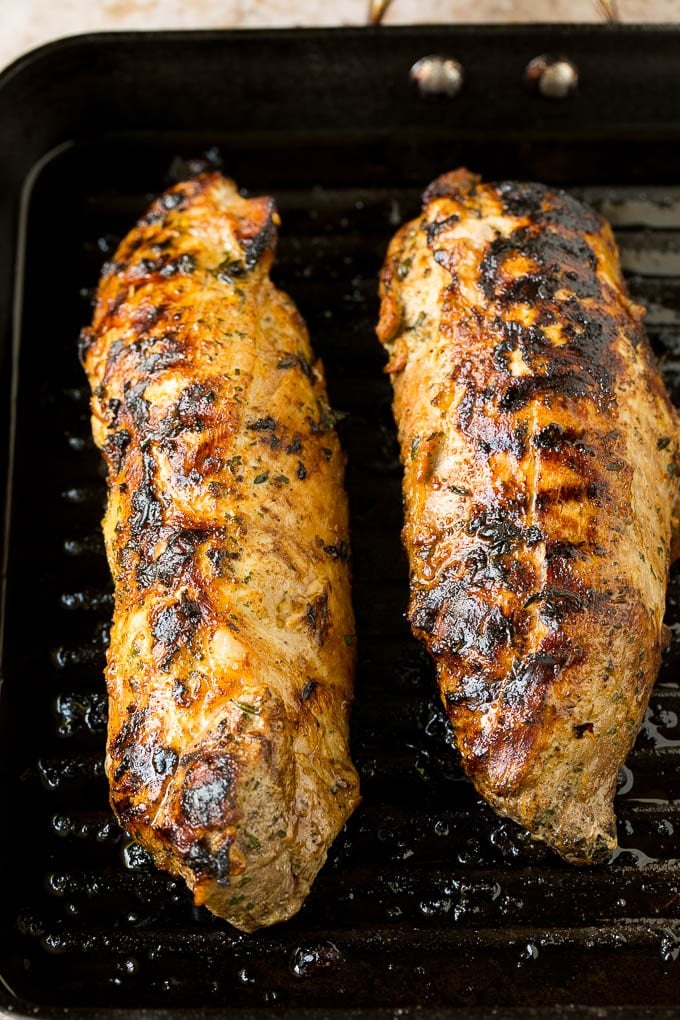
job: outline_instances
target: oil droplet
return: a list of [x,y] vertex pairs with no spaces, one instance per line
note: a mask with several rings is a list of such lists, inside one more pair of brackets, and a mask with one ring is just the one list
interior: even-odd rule
[[663,938],[661,942],[660,949],[661,956],[664,962],[676,962],[680,957],[680,932],[672,930],[665,930]]
[[342,956],[337,946],[329,940],[312,945],[298,947],[292,952],[289,962],[289,969],[296,978],[306,978],[321,970],[329,969],[342,960]]
[[123,848],[123,862],[126,868],[133,870],[140,870],[151,866],[152,860],[147,851],[137,843],[131,841]]
[[617,797],[628,793],[633,788],[634,776],[629,766],[623,765],[619,771],[617,782]]
[[437,898],[420,901],[419,908],[422,914],[428,917],[436,917],[448,913],[451,907],[451,899],[447,898]]
[[532,942],[530,942],[525,945],[521,951],[518,966],[522,966],[528,963],[534,962],[539,956],[539,948]]
[[119,962],[118,967],[119,971],[125,975],[131,977],[138,973],[139,969],[139,963],[134,957],[129,957]]

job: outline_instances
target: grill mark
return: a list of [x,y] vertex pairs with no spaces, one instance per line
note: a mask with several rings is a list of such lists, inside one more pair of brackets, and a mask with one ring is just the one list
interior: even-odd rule
[[486,773],[497,795],[506,796],[515,791],[531,765],[533,748],[541,732],[541,718],[549,689],[566,667],[578,660],[580,654],[564,633],[553,632],[542,641],[538,650],[515,659],[508,674],[494,689],[492,701],[496,709],[494,726],[477,731],[469,744],[465,770],[471,775]]
[[473,650],[488,658],[495,654],[499,648],[512,645],[515,634],[513,617],[505,616],[499,607],[487,602],[488,594],[482,591],[474,591],[467,580],[462,581],[445,571],[437,585],[428,591],[415,593],[409,613],[409,622],[416,628],[429,635],[431,652],[436,655],[451,655],[462,656]]
[[230,867],[230,847],[233,842],[233,837],[227,836],[216,851],[211,849],[201,842],[192,844],[183,856],[185,861],[199,878],[214,878],[218,886],[224,887],[229,885]]
[[200,604],[183,591],[178,600],[157,610],[151,617],[151,629],[153,641],[152,650],[155,659],[164,672],[168,672],[171,664],[182,648],[190,644],[201,623],[202,615]]
[[537,509],[544,510],[556,505],[573,502],[582,502],[587,501],[591,502],[596,506],[600,506],[608,491],[608,486],[602,481],[583,480],[579,482],[547,488],[539,489],[536,498]]
[[305,615],[306,623],[318,647],[322,646],[327,636],[330,622],[329,617],[328,594],[324,591],[309,602],[306,608]]
[[130,533],[133,538],[140,538],[148,528],[155,534],[162,523],[162,506],[156,492],[154,482],[157,470],[157,465],[152,455],[145,450],[142,454],[142,483],[133,490],[131,497],[131,503],[132,513],[130,519]]
[[216,533],[213,529],[199,530],[184,529],[169,532],[164,549],[156,559],[147,559],[141,556],[136,568],[136,578],[140,588],[147,588],[156,583],[169,587],[177,584],[181,579],[194,559],[197,546]]
[[276,223],[277,215],[275,203],[271,198],[252,199],[253,215],[248,219],[243,219],[237,224],[235,233],[244,255],[244,264],[246,272],[252,271],[258,263],[265,252],[274,249],[277,235]]
[[228,823],[234,811],[234,788],[237,775],[237,766],[232,756],[225,753],[218,753],[197,755],[187,755],[180,762],[186,768],[180,801],[182,817],[193,828],[204,829],[220,827]]

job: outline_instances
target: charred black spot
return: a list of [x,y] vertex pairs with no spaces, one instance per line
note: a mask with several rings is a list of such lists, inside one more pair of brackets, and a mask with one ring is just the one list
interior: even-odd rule
[[254,237],[239,238],[244,255],[245,268],[248,272],[255,267],[261,256],[267,250],[273,248],[276,240],[276,227],[273,218],[274,206],[271,202],[270,210],[262,228]]
[[546,542],[545,556],[549,564],[553,561],[558,560],[567,560],[567,561],[583,559],[585,554],[581,544],[550,540]]
[[494,416],[484,412],[484,406],[489,404],[493,405],[498,402],[499,387],[478,390],[469,385],[458,407],[458,420],[461,430],[487,457],[493,454],[507,452],[511,453],[519,460],[524,454],[526,449],[527,427],[525,422],[498,422]]
[[133,267],[133,275],[145,274],[150,275],[158,273],[162,278],[169,278],[178,274],[190,274],[196,269],[196,258],[188,252],[173,258],[162,252],[155,258],[143,257],[137,267]]
[[548,191],[544,185],[532,182],[505,181],[496,185],[495,189],[502,202],[503,211],[510,215],[520,217],[538,217],[543,211]]
[[328,594],[325,591],[314,598],[307,606],[305,612],[305,620],[318,646],[322,646],[327,635],[329,623]]
[[333,450],[328,448],[322,447],[321,450],[326,460],[330,462],[333,456]]
[[198,875],[214,878],[219,886],[224,887],[229,886],[230,852],[230,845],[228,840],[222,843],[216,853],[198,844],[192,844],[184,859]]
[[112,471],[116,474],[120,471],[126,450],[129,446],[131,439],[131,435],[129,431],[125,429],[121,429],[108,436],[104,449],[104,453],[108,461]]
[[313,381],[315,377],[313,370],[309,362],[302,353],[298,353],[297,356],[298,363],[303,373],[308,379]]
[[349,558],[349,548],[347,544],[343,539],[336,545],[324,545],[323,548],[324,553],[334,560],[339,560],[342,562],[347,562]]
[[128,745],[136,740],[146,718],[146,710],[129,705],[127,719],[112,742],[110,748],[110,753],[113,758],[121,756]]
[[155,777],[152,761],[154,751],[153,747],[145,743],[130,743],[126,747],[121,756],[120,762],[114,772],[113,778],[116,783],[122,783],[123,788],[129,792],[135,792],[145,785],[152,783]]
[[190,763],[186,773],[181,799],[182,813],[191,826],[198,828],[206,828],[223,824],[227,815],[232,808],[231,794],[236,774],[235,763],[230,755],[224,754],[203,758]]
[[478,584],[485,582],[496,582],[505,581],[507,577],[507,567],[498,557],[489,554],[489,551],[482,546],[478,546],[469,553],[464,564],[469,581]]
[[499,607],[486,603],[482,592],[474,592],[467,580],[462,581],[444,573],[436,586],[427,591],[416,594],[410,614],[411,625],[432,636],[431,651],[435,654],[463,654],[468,651],[475,650],[485,656],[493,655],[500,647],[512,644],[514,630],[511,618],[504,616]]
[[149,420],[149,411],[150,405],[143,395],[146,385],[146,380],[133,386],[126,384],[124,390],[125,406],[135,427],[141,430],[146,426]]
[[157,582],[169,587],[177,583],[185,569],[192,559],[197,545],[206,537],[203,531],[182,530],[170,534],[167,539],[165,547],[156,560],[148,562],[140,562],[137,568],[137,580],[140,586],[145,588]]
[[460,216],[457,214],[453,214],[441,220],[435,220],[427,226],[426,231],[427,242],[430,247],[435,244],[439,234],[450,226],[454,225],[460,221]]
[[141,369],[146,373],[151,374],[175,367],[183,362],[185,358],[183,346],[177,334],[170,332],[156,337],[148,337],[134,343],[131,347],[139,352]]
[[[507,237],[500,236],[490,242],[480,265],[480,286],[486,298],[507,305],[522,301],[536,303],[537,299],[550,301],[558,290],[564,289],[579,297],[601,297],[601,287],[596,273],[597,259],[591,247],[580,234],[550,229],[541,224],[519,227]],[[539,269],[517,278],[507,278],[503,272],[503,263],[517,256],[522,256],[531,260]],[[577,280],[567,279],[566,272],[577,273]]]
[[567,445],[572,445],[579,442],[582,434],[576,432],[572,429],[566,429],[557,423],[551,423],[540,430],[537,434],[532,437],[532,445],[539,449],[557,452],[561,450]]
[[166,777],[173,774],[177,766],[179,758],[178,754],[171,747],[157,747],[152,754],[152,762],[155,772],[162,777]]
[[510,412],[519,410],[535,399],[557,393],[574,398],[586,397],[593,391],[586,378],[576,376],[569,372],[560,373],[552,369],[548,374],[540,376],[526,376],[514,379],[504,388],[499,403],[500,410]]
[[180,430],[202,431],[213,417],[216,395],[214,391],[207,383],[198,381],[191,384],[182,391],[175,407],[169,418],[169,425],[174,433]]
[[300,435],[296,433],[289,444],[285,447],[285,452],[290,455],[299,455],[302,451],[302,443]]
[[449,197],[460,200],[467,199],[474,199],[477,193],[477,178],[473,175],[444,174],[431,182],[423,193],[422,199],[424,207],[438,198]]
[[582,739],[585,733],[594,734],[594,726],[592,722],[587,722],[580,724],[574,724],[573,728],[576,739]]
[[236,279],[243,277],[248,271],[246,264],[240,259],[236,259],[231,256],[227,256],[223,260],[217,267],[215,271],[217,278],[226,283],[231,283]]
[[581,611],[584,609],[587,598],[567,589],[552,587],[533,594],[525,603],[524,608],[528,608],[532,605],[539,604],[539,611],[542,618],[548,623],[561,623],[567,614]]
[[546,489],[539,491],[536,501],[537,508],[542,510],[556,504],[564,504],[570,502],[580,502],[591,501],[597,506],[607,493],[607,487],[603,482],[587,481],[573,484],[559,486],[552,489]]
[[493,687],[485,673],[467,669],[456,685],[455,689],[446,691],[445,698],[447,709],[453,709],[463,706],[473,711],[493,701]]
[[268,416],[260,418],[246,426],[249,430],[256,431],[274,431],[277,427],[277,422],[272,416]]
[[506,555],[519,545],[534,545],[542,540],[543,535],[540,529],[535,526],[525,528],[512,520],[503,507],[491,510],[484,509],[471,515],[466,526],[466,531],[468,535],[477,537],[489,545],[489,552],[493,555]]
[[188,690],[186,683],[178,679],[174,679],[172,686],[172,697],[177,704],[183,707],[187,707],[193,699]]
[[300,696],[302,701],[304,702],[308,700],[318,686],[318,682],[314,680],[308,680],[303,687]]
[[135,307],[132,313],[131,322],[133,329],[136,334],[141,334],[151,329],[166,312],[166,306],[162,304],[156,305],[143,304]]
[[222,546],[212,546],[206,552],[206,556],[212,565],[215,572],[216,576],[221,577],[227,576],[232,571],[231,562],[240,559],[240,553],[235,551],[229,551]]
[[305,480],[307,476],[307,471],[302,461],[298,461],[296,472],[297,478],[301,480]]
[[544,687],[556,678],[563,664],[561,656],[547,652],[531,653],[521,660],[516,660],[511,671],[502,693],[502,703],[518,711],[531,704],[537,689]]
[[132,513],[130,521],[130,530],[133,537],[139,537],[145,528],[158,528],[162,522],[162,507],[154,489],[154,481],[156,470],[156,465],[152,456],[145,451],[142,458],[143,468],[143,480],[141,485],[133,492],[131,497]]
[[502,202],[503,210],[510,215],[520,217],[528,217],[540,225],[546,224],[560,227],[567,231],[595,233],[601,231],[602,221],[592,207],[584,204],[562,190],[553,190],[540,183],[529,182],[506,181],[495,185],[496,192]]
[[182,646],[186,646],[193,638],[201,622],[201,615],[200,606],[183,591],[180,600],[168,606],[163,607],[155,616],[152,622],[152,634],[155,646],[160,646],[161,668],[166,671]]

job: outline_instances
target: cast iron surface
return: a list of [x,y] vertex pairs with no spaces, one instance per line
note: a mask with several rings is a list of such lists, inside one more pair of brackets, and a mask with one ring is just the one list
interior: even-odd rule
[[[530,177],[568,186],[600,207],[615,224],[634,296],[649,307],[649,329],[676,401],[680,401],[680,191],[671,184],[680,180],[680,83],[671,71],[668,35],[566,30],[559,43],[582,67],[605,75],[596,90],[591,75],[573,105],[549,106],[521,91],[522,64],[556,43],[550,31],[528,27],[500,33],[491,29],[161,36],[94,39],[53,47],[0,82],[0,122],[13,154],[5,166],[2,293],[12,285],[14,205],[30,171],[52,145],[76,139],[45,162],[28,194],[20,234],[27,253],[18,288],[22,315],[13,373],[6,357],[4,383],[16,389],[3,663],[0,809],[4,820],[1,971],[4,1007],[54,1017],[66,1009],[94,1017],[147,1008],[149,1016],[270,1015],[392,1016],[395,1009],[425,1007],[434,1017],[499,1014],[592,1016],[594,1008],[670,1017],[680,989],[680,726],[679,641],[673,641],[617,796],[621,849],[608,866],[575,871],[482,804],[459,769],[436,695],[432,668],[403,621],[408,582],[400,542],[400,474],[381,350],[374,336],[378,270],[394,226],[417,211],[420,191],[432,176],[461,163],[492,177]],[[189,169],[187,160],[217,161],[251,193],[273,193],[283,218],[275,279],[295,297],[323,358],[348,460],[359,659],[352,739],[365,795],[296,920],[248,937],[194,907],[183,885],[158,872],[121,833],[110,815],[102,766],[106,709],[102,673],[112,599],[99,528],[104,496],[103,468],[90,439],[86,388],[75,347],[102,263],[154,194]],[[424,104],[408,90],[408,67],[419,56],[445,47],[476,70],[457,104]],[[668,621],[680,639],[680,572],[671,581]],[[636,102],[629,79],[633,79],[650,87]]]

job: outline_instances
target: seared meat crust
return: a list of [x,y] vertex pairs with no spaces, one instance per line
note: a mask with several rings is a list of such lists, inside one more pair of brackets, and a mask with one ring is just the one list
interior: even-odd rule
[[379,337],[388,350],[404,473],[405,521],[403,540],[410,559],[410,623],[434,658],[443,699],[465,767],[479,791],[499,814],[512,817],[574,864],[605,860],[616,846],[613,800],[618,772],[638,732],[659,665],[664,638],[662,622],[679,483],[678,418],[667,397],[642,326],[643,311],[627,298],[611,228],[593,211],[564,193],[535,184],[487,183],[463,170],[437,179],[426,191],[422,216],[403,227],[393,238],[382,274]]
[[306,329],[293,304],[269,279],[278,218],[270,198],[243,199],[230,181],[212,173],[181,183],[161,196],[123,242],[101,277],[92,326],[82,334],[82,358],[92,389],[92,431],[108,465],[108,501],[103,525],[108,559],[115,586],[115,608],[106,668],[109,720],[106,767],[114,810],[126,830],[150,852],[159,866],[185,878],[197,901],[246,932],[288,918],[299,909],[334,839],[358,801],[358,780],[348,752],[348,716],[354,669],[354,626],[350,597],[348,520],[343,485],[344,462],[328,407],[321,365],[314,361]]

